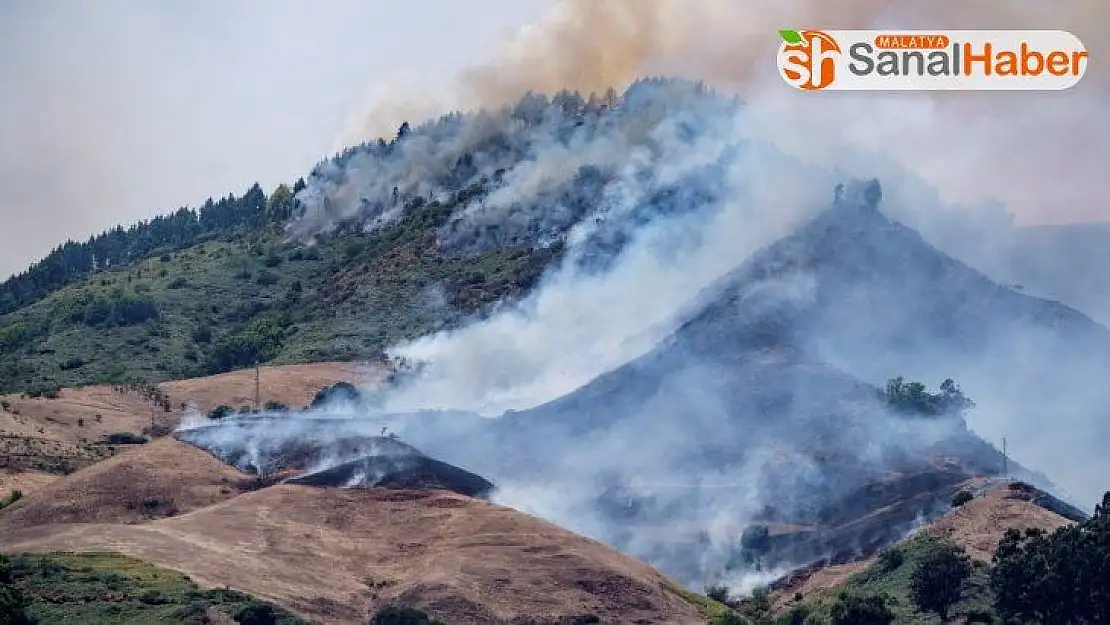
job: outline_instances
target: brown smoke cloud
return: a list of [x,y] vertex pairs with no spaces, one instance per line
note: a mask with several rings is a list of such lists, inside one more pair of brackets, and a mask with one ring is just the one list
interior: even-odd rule
[[[1110,118],[1103,112],[1110,92],[1110,73],[1101,64],[1110,26],[1110,3],[1099,0],[1048,3],[1025,0],[986,0],[973,3],[852,0],[833,3],[818,0],[738,2],[734,0],[561,0],[543,19],[517,32],[492,62],[462,72],[445,100],[408,93],[375,99],[368,117],[374,124],[355,124],[346,141],[391,134],[405,116],[424,117],[433,105],[464,109],[510,103],[529,90],[552,92],[563,88],[600,93],[610,86],[620,89],[643,75],[674,75],[703,80],[720,89],[732,91],[765,113],[769,139],[817,160],[836,160],[846,142],[881,153],[934,184],[947,201],[971,203],[1000,198],[1023,223],[1059,222],[1110,218],[1100,194],[1101,163],[1110,151]],[[1069,91],[1038,93],[1004,92],[913,94],[807,94],[794,91],[782,83],[773,67],[779,27],[836,28],[1063,29],[1077,34],[1092,55],[1082,83]]]

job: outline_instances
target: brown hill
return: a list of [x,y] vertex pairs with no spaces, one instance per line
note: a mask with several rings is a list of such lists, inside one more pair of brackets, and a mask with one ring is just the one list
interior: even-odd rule
[[253,479],[197,448],[167,437],[120,454],[53,482],[0,512],[0,535],[19,528],[45,524],[106,522],[111,523],[134,523],[188,512],[233,497],[249,487]]
[[1040,505],[1037,500],[1042,493],[1022,483],[1016,482],[1003,485],[990,490],[927,527],[925,531],[947,537],[963,547],[971,557],[988,563],[1007,528],[1015,528],[1023,531],[1030,528],[1052,531],[1069,523],[1069,519]]
[[392,602],[415,606],[450,623],[558,622],[589,615],[614,623],[703,623],[697,609],[673,583],[647,565],[539,519],[506,508],[451,493],[379,490],[344,490],[282,485],[251,492],[182,516],[136,525],[108,524],[50,525],[0,531],[0,552],[114,550],[184,572],[204,586],[230,586],[280,604],[307,617],[329,623],[362,623],[376,610]]
[[[176,427],[189,403],[202,410],[209,410],[221,404],[237,407],[254,403],[256,373],[253,369],[213,376],[170,382],[149,388],[104,385],[63,389],[53,398],[14,395],[0,396],[0,498],[17,489],[27,494],[48,484],[58,477],[106,458],[125,448],[104,442],[107,435],[121,432],[142,433],[154,425],[164,428]],[[372,380],[377,374],[375,368],[354,363],[318,363],[303,365],[262,367],[260,371],[260,394],[262,402],[275,401],[292,406],[304,406],[322,388],[340,381],[356,383]]]
[[[259,383],[261,402],[276,401],[292,407],[302,407],[308,404],[319,390],[341,381],[357,384],[371,382],[382,375],[382,369],[376,365],[345,362],[334,362],[279,366],[265,366],[260,368]],[[201,410],[208,411],[222,404],[237,408],[244,405],[253,406],[255,398],[255,370],[249,369],[207,377],[168,382],[158,386],[175,401],[192,402]]]

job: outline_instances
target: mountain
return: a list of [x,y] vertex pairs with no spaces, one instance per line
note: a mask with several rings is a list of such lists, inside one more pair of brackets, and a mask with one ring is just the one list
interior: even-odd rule
[[[389,422],[405,438],[436,456],[485,475],[499,485],[502,498],[634,554],[688,583],[745,570],[741,534],[754,527],[770,528],[773,546],[761,555],[761,568],[789,567],[827,558],[840,561],[866,556],[948,510],[952,496],[972,479],[1004,472],[1055,489],[1047,478],[1005,458],[958,414],[908,416],[891,410],[880,397],[885,380],[903,375],[939,382],[953,376],[991,410],[1008,410],[1013,437],[1051,416],[1074,433],[1036,434],[1048,453],[1061,458],[1097,425],[1097,408],[1065,413],[1060,404],[1101,389],[1082,388],[1072,377],[1106,370],[1110,332],[1074,309],[1001,286],[925,242],[918,234],[880,213],[881,187],[874,181],[838,189],[831,207],[787,237],[758,252],[703,293],[693,311],[657,348],[550,403],[490,420],[423,416]],[[979,409],[966,416],[974,427]]]

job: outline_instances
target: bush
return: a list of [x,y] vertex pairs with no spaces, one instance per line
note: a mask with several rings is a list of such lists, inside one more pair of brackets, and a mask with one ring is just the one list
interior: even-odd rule
[[166,288],[170,290],[178,290],[190,287],[189,286],[189,282],[186,278],[182,277],[177,277],[172,280],[168,283]]
[[210,327],[206,325],[203,325],[196,328],[191,335],[193,341],[199,344],[208,344],[212,339],[212,331]]
[[215,409],[208,413],[208,417],[212,419],[221,419],[234,413],[234,409],[230,406],[226,405],[218,405]]
[[25,611],[27,603],[19,590],[12,585],[11,566],[7,557],[0,555],[0,624],[7,625],[30,625],[32,622]]
[[256,283],[262,286],[271,286],[278,283],[280,281],[280,277],[276,273],[269,271],[260,271],[255,280]]
[[711,585],[706,587],[706,596],[721,603],[726,603],[730,598],[730,590],[727,586],[721,585]]
[[121,445],[144,444],[148,442],[148,438],[129,432],[115,432],[104,437],[105,442],[115,445]]
[[289,410],[288,406],[283,403],[271,400],[266,402],[264,406],[265,411],[270,412],[284,412]]
[[85,325],[98,328],[107,327],[122,327],[136,325],[159,318],[159,311],[154,301],[146,296],[133,296],[117,291],[109,297],[94,297],[85,305],[82,316],[82,320]]
[[944,541],[934,541],[927,549],[924,555],[911,575],[910,586],[911,594],[915,602],[922,611],[934,612],[940,616],[942,620],[947,620],[949,610],[959,599],[963,582],[970,576],[971,570],[970,560],[963,550],[955,545]]
[[835,625],[890,625],[894,620],[894,615],[889,606],[886,597],[882,595],[860,595],[841,593],[838,602],[832,606],[830,624]]
[[951,503],[952,507],[959,507],[973,500],[974,496],[967,490],[961,490],[953,496]]
[[878,563],[883,572],[891,572],[901,567],[904,561],[904,553],[900,548],[894,547],[889,547],[882,550],[878,555]]
[[60,395],[60,386],[55,384],[53,385],[36,386],[26,391],[25,395],[30,398],[34,398],[57,399]]
[[73,357],[59,364],[59,369],[63,371],[69,371],[78,369],[85,366],[87,364],[85,360],[79,357]]
[[164,595],[156,591],[151,590],[145,592],[138,597],[138,600],[141,604],[154,606],[159,605],[164,605],[170,602],[170,599]]
[[23,495],[22,491],[17,489],[11,491],[8,496],[0,501],[0,509],[7,507],[22,499]]
[[386,607],[375,614],[370,621],[370,625],[443,625],[442,622],[432,618],[424,612],[413,608],[399,607]]
[[730,611],[714,615],[709,621],[709,625],[746,625],[739,615],[731,611]]
[[278,614],[274,605],[266,603],[256,602],[252,602],[236,611],[234,617],[237,623],[244,625],[275,625],[278,621]]
[[322,406],[335,401],[343,401],[356,403],[361,400],[361,394],[355,386],[346,382],[339,382],[330,386],[320,390],[314,397],[312,401],[309,405],[309,408],[314,408]]
[[26,602],[19,589],[9,584],[2,584],[0,587],[0,623],[7,625],[31,625],[32,621],[26,612]]

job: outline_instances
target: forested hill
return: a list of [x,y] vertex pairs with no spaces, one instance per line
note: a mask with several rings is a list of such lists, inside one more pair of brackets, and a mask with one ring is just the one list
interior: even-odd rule
[[173,213],[138,223],[126,229],[120,226],[95,236],[83,243],[68,241],[25,271],[0,284],[0,315],[12,312],[37,301],[63,287],[86,278],[100,270],[106,270],[131,264],[159,250],[171,250],[185,248],[206,240],[236,235],[247,230],[257,230],[273,223],[283,223],[291,217],[294,194],[306,186],[302,177],[291,190],[288,185],[280,185],[269,198],[257,182],[239,199],[232,194],[217,201],[208,199],[200,209],[182,208]]
[[[451,114],[413,126],[404,123],[394,138],[357,145],[316,166],[307,178],[267,193],[256,183],[242,197],[227,196],[126,228],[117,227],[82,243],[68,242],[26,271],[0,284],[0,391],[44,392],[56,387],[104,382],[153,381],[215,373],[253,365],[378,357],[391,344],[460,323],[527,292],[553,260],[568,255],[567,234],[580,223],[590,226],[573,254],[581,265],[601,267],[627,243],[631,230],[656,217],[694,211],[718,199],[728,156],[686,164],[689,148],[735,112],[736,99],[721,97],[695,82],[645,78],[621,94],[527,94],[516,104],[498,110]],[[606,193],[633,182],[643,194],[614,203]],[[552,155],[565,161],[552,178],[541,170]],[[627,181],[629,157],[635,153],[637,170]],[[525,186],[533,192],[526,197],[504,191]]]

